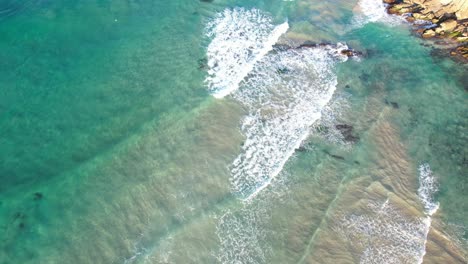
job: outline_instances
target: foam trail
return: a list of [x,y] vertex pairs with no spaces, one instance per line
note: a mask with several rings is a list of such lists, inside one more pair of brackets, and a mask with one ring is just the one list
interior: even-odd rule
[[434,201],[434,195],[438,189],[437,182],[430,168],[429,164],[426,163],[419,166],[419,182],[418,195],[425,208],[427,215],[432,216],[438,209],[439,203]]
[[227,95],[238,89],[240,83],[254,67],[255,63],[262,59],[265,55],[273,49],[273,46],[282,35],[288,30],[289,26],[287,22],[276,26],[272,22],[272,18],[268,15],[256,9],[248,10],[241,8],[227,9],[223,12],[218,14],[207,26],[206,36],[213,39],[207,48],[208,68],[209,66],[208,76],[205,81],[212,92],[213,96],[217,98],[222,98]]
[[426,248],[428,233],[429,233],[432,221],[432,215],[437,211],[439,207],[439,203],[435,202],[433,197],[438,189],[437,182],[430,167],[428,163],[424,163],[418,168],[419,172],[419,182],[418,195],[420,199],[424,206],[427,217],[424,219],[425,227],[425,235],[424,246],[423,251],[419,260],[417,264],[423,264],[423,259],[426,253]]
[[241,130],[246,137],[242,152],[233,162],[231,168],[231,183],[235,193],[239,194],[245,201],[249,201],[271,184],[271,183],[280,172],[287,161],[309,134],[310,127],[321,117],[321,111],[330,100],[335,90],[337,82],[334,67],[338,62],[346,60],[346,56],[340,54],[340,50],[348,48],[342,44],[335,47],[330,46],[313,48],[293,49],[271,52],[256,64],[253,70],[232,96],[250,110],[248,116],[244,118]]

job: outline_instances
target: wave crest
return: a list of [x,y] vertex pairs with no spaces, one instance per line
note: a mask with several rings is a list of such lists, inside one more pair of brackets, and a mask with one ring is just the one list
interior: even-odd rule
[[206,36],[213,39],[207,49],[208,68],[209,66],[208,75],[205,81],[214,97],[221,98],[231,93],[237,89],[240,83],[254,67],[255,63],[272,50],[274,45],[280,37],[283,34],[288,30],[289,26],[287,22],[276,26],[273,24],[272,17],[265,13],[257,9],[248,10],[241,8],[227,9],[223,12],[219,13],[206,27]]

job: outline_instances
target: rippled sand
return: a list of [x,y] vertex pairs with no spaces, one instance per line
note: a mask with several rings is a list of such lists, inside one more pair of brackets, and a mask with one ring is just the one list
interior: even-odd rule
[[372,149],[368,149],[375,163],[371,168],[362,170],[355,178],[343,182],[335,200],[309,246],[308,254],[303,257],[301,263],[418,263],[424,258],[424,263],[464,263],[465,252],[447,236],[443,235],[439,229],[438,219],[434,217],[430,228],[424,256],[425,232],[427,224],[422,206],[416,194],[418,184],[414,175],[416,170],[407,155],[404,147],[399,141],[398,130],[385,120],[377,122],[369,132],[368,138],[372,143]]

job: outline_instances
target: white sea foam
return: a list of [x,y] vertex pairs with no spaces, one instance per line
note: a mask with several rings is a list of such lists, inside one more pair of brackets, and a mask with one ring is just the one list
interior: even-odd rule
[[424,220],[425,226],[425,236],[423,252],[420,257],[418,264],[423,263],[423,259],[426,253],[426,246],[428,234],[431,226],[432,220],[432,215],[437,211],[439,207],[439,203],[434,200],[434,196],[438,189],[438,185],[436,179],[433,174],[432,170],[430,168],[429,164],[425,163],[419,166],[419,183],[418,194],[419,198],[423,204],[427,215]]
[[419,166],[419,182],[418,195],[423,204],[427,214],[431,216],[436,212],[440,204],[434,200],[434,195],[438,189],[438,185],[436,180],[431,169],[430,168],[429,164],[426,163]]
[[214,97],[221,98],[231,93],[237,89],[240,83],[248,74],[253,68],[255,64],[270,51],[281,35],[285,33],[289,27],[287,22],[276,26],[273,24],[271,16],[257,9],[248,10],[242,8],[228,9],[218,14],[207,26],[206,35],[212,39],[207,49],[208,67],[208,76],[205,80]]
[[343,150],[347,150],[351,148],[353,144],[351,142],[347,142],[341,131],[335,127],[340,124],[339,120],[342,119],[342,115],[349,110],[350,106],[349,101],[350,94],[342,93],[338,95],[335,93],[332,100],[322,109],[321,113],[321,117],[313,126],[314,131],[313,135],[318,137],[327,142],[334,144],[339,147]]
[[379,0],[360,0],[358,4],[360,9],[362,13],[367,19],[367,21],[371,22],[375,22],[380,20],[386,17],[387,15],[385,7],[383,1]]
[[341,224],[341,232],[343,232],[347,241],[353,241],[353,245],[364,249],[359,260],[361,264],[380,263],[394,264],[405,263],[419,263],[425,252],[425,242],[427,235],[427,218],[409,217],[405,217],[392,204],[389,200],[381,204],[369,203],[367,214],[357,215],[351,215],[345,218]]
[[217,226],[217,234],[220,240],[220,250],[217,256],[218,260],[222,263],[266,263],[269,253],[271,249],[266,242],[266,236],[265,222],[268,218],[265,208],[260,207],[253,210],[250,208],[244,208],[237,212],[226,212],[221,218]]
[[261,193],[259,199],[255,199],[250,203],[243,203],[241,208],[226,211],[219,219],[216,229],[216,233],[220,243],[219,251],[215,255],[219,262],[225,264],[252,264],[269,263],[269,260],[275,255],[271,243],[273,239],[283,239],[282,235],[273,229],[271,223],[273,205],[277,205],[282,203],[284,197],[287,193],[287,183],[281,180],[276,180],[272,185],[270,191]]
[[341,230],[345,235],[346,239],[354,243],[358,243],[365,248],[361,256],[360,263],[364,264],[371,263],[416,263],[421,264],[426,253],[426,244],[432,221],[432,215],[438,210],[438,203],[435,202],[433,197],[437,190],[437,182],[428,164],[422,164],[419,168],[419,182],[418,195],[425,208],[426,217],[405,217],[390,203],[388,199],[380,205],[376,203],[370,203],[368,207],[370,209],[366,214],[358,215],[351,215],[345,218],[341,224]]
[[246,200],[250,200],[269,185],[274,178],[279,174],[287,161],[295,151],[308,136],[312,125],[321,117],[321,111],[330,100],[336,88],[337,80],[333,67],[340,61],[345,61],[347,57],[340,54],[340,50],[348,48],[343,44],[339,44],[337,48],[328,46],[313,48],[291,49],[272,52],[257,63],[252,71],[233,96],[245,106],[249,112],[243,121],[241,129],[246,138],[241,153],[234,161],[231,167],[231,181],[234,191]]
[[368,23],[377,22],[381,22],[390,25],[401,24],[404,20],[398,16],[390,15],[387,13],[385,5],[382,0],[359,0],[357,7],[358,12],[355,15],[353,19],[353,28],[358,28],[363,26]]

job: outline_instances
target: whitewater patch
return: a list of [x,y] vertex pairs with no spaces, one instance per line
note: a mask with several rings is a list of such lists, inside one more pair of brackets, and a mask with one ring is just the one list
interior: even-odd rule
[[248,10],[243,8],[237,8],[233,9],[227,9],[217,15],[208,24],[206,28],[206,37],[212,39],[207,49],[207,57],[208,75],[205,81],[214,97],[221,98],[229,94],[238,89],[240,83],[248,74],[253,69],[254,65],[273,49],[273,46],[281,36],[288,30],[289,26],[287,22],[277,25],[273,25],[273,20],[271,16],[257,9]]
[[427,235],[427,219],[405,217],[388,199],[380,204],[376,202],[372,202],[368,204],[367,213],[362,215],[351,215],[345,218],[342,222],[342,231],[347,241],[353,241],[353,246],[358,247],[363,249],[360,257],[360,264],[381,263],[395,264],[404,263],[419,263],[421,258],[425,253],[425,242]]
[[220,244],[218,252],[214,255],[220,263],[233,264],[231,263],[254,264],[269,263],[269,261],[275,254],[271,242],[277,239],[283,239],[281,232],[277,232],[271,223],[274,206],[278,205],[283,203],[288,190],[286,181],[276,179],[272,184],[269,192],[262,192],[258,198],[249,203],[243,203],[240,208],[225,211],[223,215],[217,218],[218,223],[216,227],[216,231]]
[[251,208],[247,207],[239,211],[235,212],[228,211],[220,218],[216,232],[220,241],[220,249],[218,255],[216,256],[220,263],[266,263],[268,258],[271,254],[272,248],[266,243],[267,233],[265,226],[270,217],[268,215],[268,210],[264,207]]
[[428,164],[426,163],[419,166],[419,180],[418,197],[424,206],[425,217],[413,217],[406,215],[388,199],[384,203],[370,202],[367,207],[365,214],[353,214],[346,217],[341,221],[339,230],[347,241],[353,241],[354,245],[358,245],[362,250],[360,261],[361,264],[374,263],[416,263],[421,264],[426,253],[426,244],[432,221],[432,215],[438,210],[438,204],[434,200],[434,195],[437,191],[437,182]]
[[235,159],[230,167],[232,190],[245,201],[250,200],[269,185],[274,178],[280,173],[284,165],[309,134],[311,127],[321,116],[321,111],[331,99],[337,84],[334,68],[337,63],[347,60],[347,56],[342,54],[342,50],[349,49],[343,44],[281,49],[273,47],[280,36],[288,30],[288,22],[275,26],[270,15],[256,9],[248,10],[241,8],[225,10],[214,17],[206,28],[206,36],[212,40],[207,49],[208,69],[207,84],[214,97],[220,98],[229,95],[243,105],[248,112],[247,116],[242,120],[241,129],[246,138],[240,155]]
[[424,206],[426,212],[430,217],[436,212],[440,204],[434,200],[434,195],[438,190],[438,185],[436,179],[433,174],[432,170],[430,168],[429,164],[425,163],[418,167],[419,173],[419,181],[418,196]]
[[284,165],[310,133],[311,127],[321,116],[321,112],[331,99],[336,88],[337,78],[334,70],[337,63],[347,60],[347,56],[342,55],[340,51],[348,48],[343,43],[336,46],[322,46],[318,47],[281,50],[276,50],[270,53],[257,63],[249,75],[242,83],[240,87],[232,96],[248,109],[248,114],[242,121],[241,130],[246,138],[242,148],[242,152],[234,161],[231,166],[231,182],[234,192],[247,201],[251,199],[268,186],[271,182],[281,171]]
[[359,28],[363,26],[368,23],[379,22],[384,23],[388,25],[397,25],[403,23],[404,19],[398,16],[389,15],[386,10],[386,7],[382,0],[359,0],[359,1],[355,9],[356,9],[355,15],[352,22],[352,28]]

